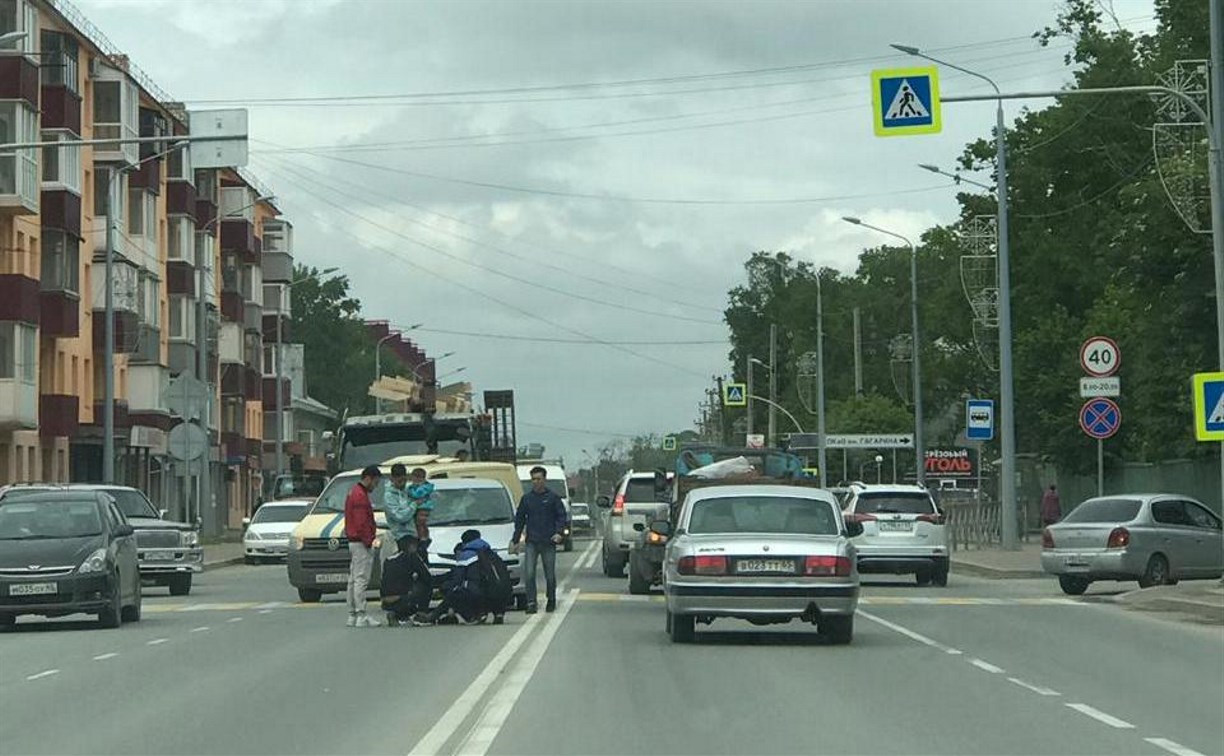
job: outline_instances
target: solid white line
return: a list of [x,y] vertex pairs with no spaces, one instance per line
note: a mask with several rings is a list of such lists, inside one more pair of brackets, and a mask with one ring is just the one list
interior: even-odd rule
[[57,669],[51,669],[33,675],[27,676],[25,680],[30,681],[40,679],[58,674],[61,671]]
[[279,608],[286,606],[286,602],[277,601],[255,605],[253,608],[261,610],[267,610]]
[[561,602],[556,614],[548,620],[546,626],[534,639],[526,652],[491,699],[468,736],[458,748],[457,753],[466,756],[485,756],[538,667],[555,636],[576,601],[579,590],[574,588]]
[[[435,724],[416,744],[409,753],[409,756],[432,756],[440,752],[443,746],[452,738],[480,701],[488,692],[545,615],[538,614],[528,616],[523,624],[476,678]],[[558,587],[558,591],[563,591],[579,568],[576,561]],[[593,550],[597,544],[593,542],[587,549]]]
[[1203,756],[1203,754],[1181,745],[1173,741],[1162,738],[1145,738],[1145,741],[1177,756]]
[[105,660],[116,657],[120,654],[113,652],[109,652],[111,653],[106,653],[95,656],[92,660],[99,661]]
[[210,626],[202,626],[194,628],[189,632],[194,633],[202,632],[210,630]]
[[233,617],[229,619],[226,621],[229,623],[234,623],[242,621],[244,619],[241,617]]
[[1041,686],[1033,685],[1014,677],[1009,677],[1008,680],[1013,683],[1040,695],[1045,696],[1057,696],[1061,695],[1057,691],[1047,688]]
[[1073,704],[1066,704],[1066,706],[1095,719],[1109,726],[1120,729],[1134,729],[1134,725],[1105,713],[1086,704],[1078,703]]
[[273,613],[273,609],[263,609],[258,612],[259,614],[264,615]]
[[974,658],[969,661],[974,666],[985,671],[996,674],[1004,672],[1003,669],[994,665],[979,659]]
[[155,645],[159,645],[168,642],[169,638],[161,638],[148,641],[147,644],[151,646]]
[[872,614],[859,609],[857,613],[864,618],[881,625],[898,633],[931,647],[951,652],[947,647],[934,640],[909,629],[891,622]]

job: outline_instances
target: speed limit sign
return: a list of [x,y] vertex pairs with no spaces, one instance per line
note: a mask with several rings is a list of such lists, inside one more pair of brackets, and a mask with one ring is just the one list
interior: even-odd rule
[[1120,365],[1120,351],[1116,342],[1108,337],[1094,336],[1085,341],[1081,347],[1080,354],[1080,363],[1085,373],[1093,377],[1104,377],[1111,376],[1116,373]]

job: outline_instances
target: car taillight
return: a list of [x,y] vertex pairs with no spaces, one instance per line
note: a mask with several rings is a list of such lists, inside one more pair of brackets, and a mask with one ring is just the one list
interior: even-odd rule
[[1055,544],[1052,533],[1047,527],[1042,530],[1042,549],[1055,549]]
[[844,520],[851,522],[857,522],[861,523],[871,521],[876,521],[877,519],[874,515],[870,514],[854,513],[844,514]]
[[687,556],[680,559],[678,566],[679,573],[683,575],[725,575],[727,571],[727,558],[723,556],[702,555],[698,556]]
[[829,576],[844,577],[850,575],[852,564],[846,556],[808,556],[805,561],[804,574],[808,576]]
[[653,531],[647,533],[647,542],[653,544],[661,544],[666,542],[667,537]]
[[942,514],[921,514],[916,517],[916,520],[936,525],[940,525],[944,523],[944,518]]
[[623,516],[625,503],[625,494],[617,494],[614,500],[611,516]]
[[1130,541],[1130,533],[1125,527],[1117,527],[1110,532],[1107,544],[1107,548],[1124,548],[1128,546]]

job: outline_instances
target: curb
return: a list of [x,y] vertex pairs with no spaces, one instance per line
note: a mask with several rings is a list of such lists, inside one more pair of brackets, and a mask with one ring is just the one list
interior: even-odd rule
[[1127,601],[1127,597],[1133,596],[1138,591],[1113,597],[1112,602],[1124,608],[1137,611],[1154,612],[1173,612],[1192,615],[1216,624],[1224,624],[1224,603],[1219,603],[1175,596],[1161,596],[1146,598],[1140,602]]
[[1014,570],[994,568],[982,565],[958,561],[953,557],[950,563],[952,572],[993,579],[1023,579],[1046,578],[1051,576],[1041,570]]

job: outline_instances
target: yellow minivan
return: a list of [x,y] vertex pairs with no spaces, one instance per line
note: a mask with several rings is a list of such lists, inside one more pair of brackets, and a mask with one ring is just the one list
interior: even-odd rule
[[[401,463],[409,470],[422,467],[436,487],[433,510],[430,516],[431,543],[429,557],[430,569],[436,578],[445,575],[453,564],[452,548],[464,530],[475,527],[506,562],[515,586],[515,604],[523,604],[518,555],[509,554],[508,548],[514,528],[514,514],[522,492],[516,469],[512,464],[483,461],[462,461],[436,455],[415,455],[390,459],[379,466],[383,476],[371,494],[380,540],[385,540],[384,496],[392,464]],[[289,579],[303,602],[318,602],[325,593],[340,593],[346,590],[349,574],[349,554],[344,525],[344,501],[360,477],[360,469],[334,475],[291,535],[287,559]],[[375,563],[370,585],[371,590],[379,589],[380,560]]]

